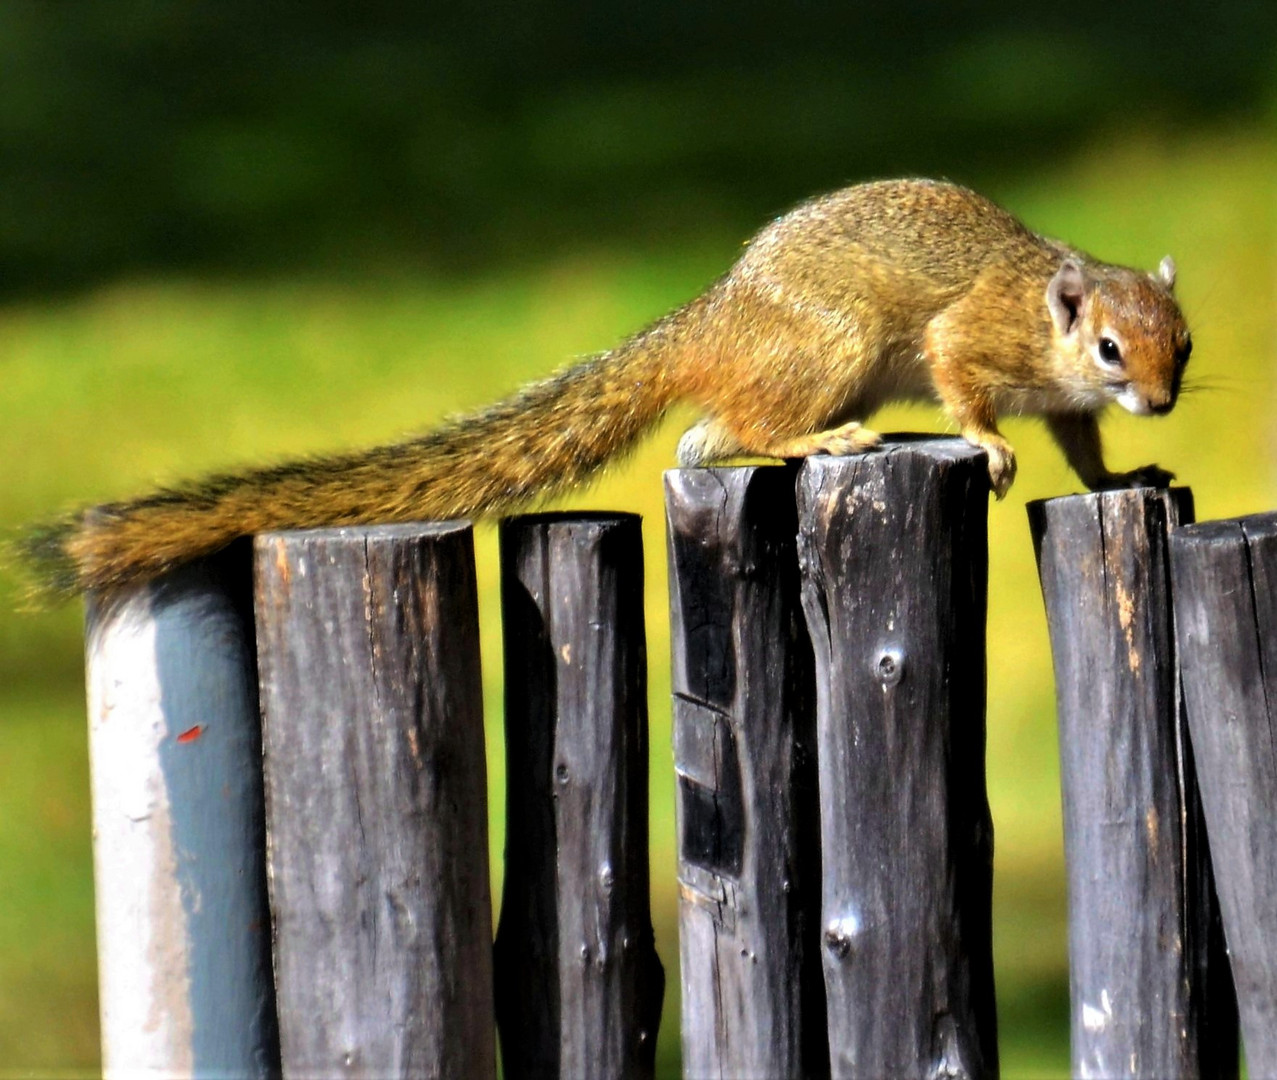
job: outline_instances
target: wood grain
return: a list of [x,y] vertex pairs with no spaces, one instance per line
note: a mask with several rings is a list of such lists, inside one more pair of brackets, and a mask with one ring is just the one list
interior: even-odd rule
[[269,833],[269,860],[283,1067],[286,1076],[495,1076],[485,771],[473,550],[469,525],[441,524],[265,534],[256,538],[256,597]]
[[820,859],[816,781],[813,660],[800,606],[796,545],[795,468],[759,467],[672,470],[665,475],[670,564],[675,764],[678,775],[678,809],[683,1061],[685,1076],[775,1077],[828,1075],[829,1066],[819,942]]
[[1029,511],[1051,639],[1056,688],[1070,910],[1071,1041],[1074,1075],[1164,1078],[1236,1075],[1238,1034],[1192,761],[1183,721],[1171,607],[1168,532],[1193,517],[1191,493],[1143,488],[1064,497],[1030,504]]
[[992,834],[984,772],[987,465],[984,455],[961,440],[903,438],[861,457],[807,459],[798,482],[799,554],[803,605],[815,653],[823,874],[822,933],[832,1073],[839,1076],[996,1076],[998,1067],[991,945]]
[[497,1009],[506,1077],[652,1077],[664,978],[653,940],[649,903],[647,683],[643,609],[643,559],[640,520],[636,515],[541,514],[510,518],[500,525],[508,771],[506,872],[496,949]]
[[1277,744],[1273,741],[1277,720],[1277,514],[1192,525],[1171,536],[1176,623],[1186,705],[1236,992],[1250,1077],[1277,1077]]

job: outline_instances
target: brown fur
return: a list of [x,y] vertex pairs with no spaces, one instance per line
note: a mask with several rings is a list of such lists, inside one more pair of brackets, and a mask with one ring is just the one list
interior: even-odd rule
[[[680,442],[680,460],[690,465],[738,454],[781,456],[863,451],[878,439],[859,424],[888,399],[929,398],[942,402],[970,441],[988,450],[993,488],[1002,495],[1014,476],[1014,455],[995,427],[999,411],[1044,413],[1071,463],[1090,487],[1166,479],[1155,467],[1117,475],[1103,467],[1094,415],[1110,400],[1161,412],[1173,403],[1190,342],[1166,280],[1102,263],[1031,232],[1010,214],[965,188],[926,181],[889,181],[852,187],[806,203],[761,231],[728,274],[697,299],[624,343],[482,412],[457,419],[417,439],[360,453],[220,477],[87,511],[38,532],[28,548],[53,587],[72,590],[108,587],[147,578],[245,535],[271,529],[477,516],[500,512],[585,479],[641,436],[676,399],[691,399],[707,414]],[[1075,320],[1062,327],[1046,297],[1057,272],[1077,283]],[[1107,334],[1123,339],[1123,368],[1117,373],[1094,360],[1099,338]]]

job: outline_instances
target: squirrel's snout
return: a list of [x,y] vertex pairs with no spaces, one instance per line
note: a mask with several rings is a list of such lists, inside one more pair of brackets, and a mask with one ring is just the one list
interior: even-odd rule
[[1115,396],[1117,403],[1132,414],[1140,416],[1154,415],[1159,416],[1167,414],[1173,409],[1177,395],[1171,390],[1150,394],[1143,393],[1129,385]]
[[1169,389],[1148,394],[1141,391],[1131,384],[1127,384],[1123,389],[1114,396],[1114,400],[1123,408],[1136,416],[1163,415],[1169,413],[1175,404],[1176,396],[1175,392]]

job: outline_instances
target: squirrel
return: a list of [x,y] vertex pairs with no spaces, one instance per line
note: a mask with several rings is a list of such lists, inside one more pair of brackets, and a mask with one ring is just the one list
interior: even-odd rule
[[1000,499],[1015,479],[1016,457],[995,423],[1000,412],[1040,414],[1077,475],[1090,489],[1167,484],[1173,475],[1153,465],[1123,473],[1108,471],[1103,460],[1096,415],[1112,401],[1137,414],[1165,414],[1175,404],[1192,339],[1174,295],[1175,265],[1168,255],[1153,274],[1102,262],[1060,242],[1040,236],[988,199],[953,183],[904,178],[856,185],[805,202],[758,232],[729,271],[698,297],[608,350],[527,387],[500,403],[394,445],[211,478],[74,514],[33,531],[24,545],[46,588],[64,594],[143,581],[243,536],[267,530],[481,516],[501,512],[582,481],[633,445],[678,400],[691,400],[705,415],[677,443],[680,466],[698,466],[734,456],[790,457],[867,452],[881,440],[862,423],[888,400],[938,400],[967,440],[987,452],[991,488]]

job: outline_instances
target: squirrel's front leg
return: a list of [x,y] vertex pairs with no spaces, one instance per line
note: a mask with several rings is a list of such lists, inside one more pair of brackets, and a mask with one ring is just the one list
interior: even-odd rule
[[1014,481],[1017,465],[1013,448],[997,429],[995,411],[974,380],[963,379],[963,372],[951,365],[932,363],[933,381],[942,403],[958,425],[963,438],[986,452],[991,486],[997,498],[1002,499]]
[[998,500],[1003,498],[1013,483],[1017,472],[1017,462],[1013,448],[996,428],[996,416],[991,408],[964,403],[959,406],[949,406],[949,410],[959,425],[962,437],[972,444],[984,450],[988,457],[988,465],[991,487]]
[[1017,467],[1013,449],[997,428],[995,411],[989,390],[990,374],[986,369],[995,365],[982,364],[979,353],[971,348],[970,335],[962,327],[975,316],[964,308],[978,298],[973,292],[932,319],[925,330],[923,354],[929,368],[933,385],[942,404],[958,425],[963,438],[986,451],[991,487],[998,499],[1002,499],[1014,481]]
[[1148,465],[1128,472],[1114,473],[1104,465],[1097,417],[1093,413],[1047,413],[1045,418],[1048,429],[1063,452],[1067,461],[1087,487],[1094,491],[1137,486],[1166,487],[1174,478],[1174,474],[1154,465]]

